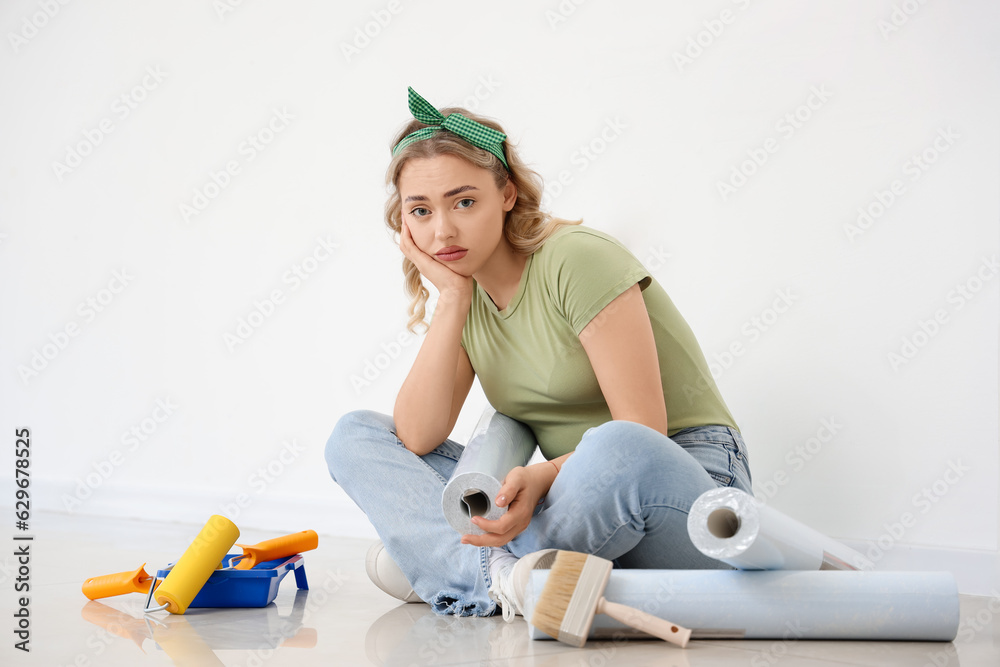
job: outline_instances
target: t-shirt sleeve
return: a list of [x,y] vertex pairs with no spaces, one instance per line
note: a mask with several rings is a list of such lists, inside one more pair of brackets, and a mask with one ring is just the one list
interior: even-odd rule
[[651,276],[644,266],[625,248],[611,240],[584,230],[574,230],[546,243],[553,243],[549,269],[553,292],[552,297],[575,333],[579,335],[597,314],[632,285],[639,283],[642,290],[651,283]]

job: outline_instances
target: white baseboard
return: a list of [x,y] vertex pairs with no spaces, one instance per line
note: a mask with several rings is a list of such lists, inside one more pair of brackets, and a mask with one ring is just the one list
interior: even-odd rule
[[[364,514],[338,486],[332,484],[329,497],[300,497],[270,493],[265,497],[244,495],[240,498],[222,496],[210,490],[199,490],[118,485],[111,489],[98,489],[69,513],[63,495],[74,496],[74,484],[35,479],[32,485],[33,509],[100,517],[203,524],[211,514],[221,514],[233,520],[240,528],[284,532],[312,529],[323,535],[354,538],[377,539],[377,535]],[[869,556],[880,571],[951,571],[957,579],[959,592],[970,595],[1000,596],[1000,553],[897,543],[885,551],[863,540],[843,540],[845,544]],[[4,485],[13,481],[7,477]]]
[[960,594],[1000,597],[1000,552],[896,543],[884,551],[873,543],[859,540],[842,540],[844,544],[868,556],[875,563],[877,571],[950,571],[955,576]]
[[311,529],[322,535],[377,539],[377,534],[365,515],[341,489],[332,483],[328,497],[300,497],[270,493],[265,496],[246,494],[240,496],[222,495],[210,489],[183,489],[133,485],[117,485],[112,489],[97,489],[91,496],[77,502],[76,483],[61,483],[35,479],[32,484],[33,509],[85,516],[134,519],[151,521],[202,524],[214,513],[229,517],[242,530],[248,529],[287,532]]

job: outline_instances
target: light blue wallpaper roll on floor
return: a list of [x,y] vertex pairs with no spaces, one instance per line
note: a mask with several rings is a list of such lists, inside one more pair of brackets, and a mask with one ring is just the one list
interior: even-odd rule
[[[603,594],[608,600],[634,607],[693,630],[692,639],[707,638],[949,641],[955,638],[959,622],[959,595],[953,574],[945,572],[787,571],[650,570],[631,570],[615,569]],[[589,637],[595,639],[628,636],[635,632],[604,615],[597,615]],[[529,621],[550,570],[533,570],[526,594],[525,618]],[[530,625],[532,639],[551,638]]]

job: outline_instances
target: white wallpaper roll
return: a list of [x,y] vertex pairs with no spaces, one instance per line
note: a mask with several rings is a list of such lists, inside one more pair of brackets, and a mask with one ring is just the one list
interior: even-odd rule
[[861,554],[770,507],[762,504],[747,493],[734,488],[719,488],[705,492],[694,502],[688,516],[688,533],[695,547],[704,554],[742,570],[870,570],[874,565]]
[[443,491],[442,500],[443,511],[450,525],[461,534],[480,534],[484,532],[469,520],[474,516],[481,516],[489,520],[499,519],[507,509],[498,507],[493,503],[506,475],[514,467],[526,465],[533,454],[537,444],[533,433],[528,426],[496,411],[491,407],[487,407],[480,419],[454,470],[451,478]]
[[[956,637],[959,621],[959,599],[956,581],[950,572],[780,571],[698,570],[636,570],[614,569],[604,592],[605,599],[633,607],[692,630],[692,639],[728,638],[800,640],[805,639],[952,641]],[[593,639],[634,636],[638,633],[605,615],[596,615],[589,637]],[[550,570],[533,570],[526,591],[525,617],[529,622]],[[530,625],[532,639],[550,639],[548,635]]]

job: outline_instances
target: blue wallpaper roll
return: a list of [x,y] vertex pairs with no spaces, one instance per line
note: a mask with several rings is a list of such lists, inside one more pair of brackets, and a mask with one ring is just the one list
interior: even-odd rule
[[506,512],[506,508],[497,507],[494,501],[508,472],[515,467],[526,465],[532,456],[537,445],[533,432],[528,426],[496,411],[491,407],[487,407],[480,419],[454,470],[442,496],[442,509],[450,525],[461,534],[480,534],[484,532],[469,520],[474,516],[482,516],[489,520],[496,520]]
[[[956,637],[959,621],[959,596],[954,576],[947,572],[794,571],[653,570],[613,570],[604,594],[609,601],[629,605],[693,630],[692,639],[707,638],[950,641]],[[634,636],[636,632],[605,615],[596,616],[589,636],[593,639]],[[531,573],[526,595],[525,617],[528,622],[550,571],[537,569]],[[530,625],[532,639],[551,638]]]
[[695,500],[688,515],[687,526],[690,539],[696,548],[704,554],[742,570],[872,570],[874,565],[862,554],[761,502],[739,489],[725,487],[707,491]]

